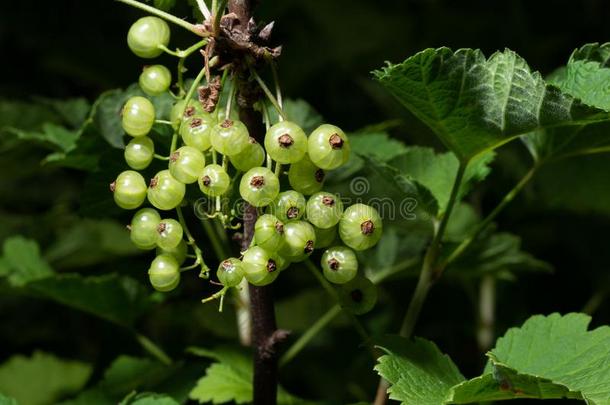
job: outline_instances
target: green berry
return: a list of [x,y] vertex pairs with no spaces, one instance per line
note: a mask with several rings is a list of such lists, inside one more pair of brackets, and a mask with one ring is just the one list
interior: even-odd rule
[[205,159],[203,154],[198,150],[189,146],[183,146],[171,154],[169,164],[169,171],[175,179],[183,183],[188,184],[196,182],[205,167]]
[[233,166],[238,170],[244,172],[248,171],[252,168],[260,166],[263,164],[265,157],[265,152],[263,148],[254,138],[250,137],[248,144],[243,151],[235,155],[231,156],[230,160]]
[[314,226],[315,233],[316,237],[316,244],[315,248],[318,249],[326,248],[332,246],[335,242],[337,238],[337,226],[332,227],[327,229],[322,229]]
[[185,194],[185,184],[175,179],[171,174],[169,170],[164,170],[157,173],[153,179],[151,179],[147,193],[149,202],[155,207],[161,210],[170,210],[178,206],[184,198]]
[[139,78],[139,87],[147,94],[153,96],[157,96],[167,91],[171,83],[171,73],[168,68],[162,65],[154,65],[150,66],[145,66]]
[[306,208],[306,201],[303,195],[293,190],[289,190],[279,194],[273,203],[269,206],[269,211],[282,221],[287,221],[300,219],[304,215]]
[[279,180],[275,174],[270,170],[264,167],[257,167],[251,169],[242,176],[239,189],[242,198],[255,207],[262,207],[271,204],[278,195],[280,187]]
[[180,223],[173,219],[164,219],[159,222],[157,228],[157,236],[156,243],[160,248],[165,249],[172,249],[177,247],[183,239],[183,229]]
[[221,262],[218,268],[217,272],[217,276],[220,282],[226,287],[235,287],[239,285],[244,277],[244,264],[239,259],[235,258],[230,258]]
[[361,315],[366,313],[373,309],[377,301],[377,288],[370,280],[362,276],[357,276],[350,281],[344,284],[342,284],[338,290],[340,301],[343,308],[357,315]]
[[139,248],[145,250],[153,249],[156,245],[156,240],[157,236],[156,231],[161,219],[159,213],[155,210],[151,208],[143,208],[136,212],[133,217],[129,228],[131,241]]
[[213,148],[220,153],[229,157],[240,153],[248,146],[250,138],[246,126],[241,121],[235,120],[224,120],[215,125],[211,133],[211,143]]
[[339,234],[342,241],[348,246],[355,250],[365,250],[375,245],[381,237],[382,233],[382,221],[376,209],[370,206],[364,204],[358,203],[347,208],[343,214],[339,223]]
[[[188,248],[185,240],[183,239],[175,248],[165,249],[157,246],[156,251],[157,255],[166,254],[173,256],[179,265],[182,265],[186,259],[187,253]],[[156,237],[156,232],[155,235]]]
[[339,128],[335,126],[327,124],[323,124],[312,132],[308,140],[308,149],[309,157],[316,166],[326,170],[332,170],[346,163],[349,158],[350,151],[350,147],[348,139],[344,132]]
[[154,155],[154,143],[148,136],[142,136],[133,139],[126,145],[124,155],[126,163],[134,170],[142,170],[149,166],[153,159]]
[[310,158],[306,155],[301,161],[291,164],[288,173],[289,183],[293,189],[305,195],[310,195],[316,193],[322,189],[325,176],[324,170],[314,165]]
[[198,113],[186,119],[186,120],[180,128],[180,135],[185,145],[192,147],[202,152],[208,150],[211,146],[211,141],[210,139],[212,128],[216,123],[213,119],[211,114],[207,113]]
[[307,218],[310,223],[319,228],[325,229],[333,227],[340,221],[343,213],[343,204],[340,198],[332,193],[322,192],[318,192],[310,197],[307,203]]
[[144,58],[153,58],[158,56],[164,51],[158,46],[167,46],[170,38],[170,30],[168,24],[163,20],[157,17],[148,16],[139,19],[130,27],[127,38],[128,45],[132,52],[138,56]]
[[204,168],[198,180],[200,190],[205,194],[212,197],[220,196],[227,192],[231,181],[229,176],[226,171],[222,166],[215,164],[210,164]]
[[321,263],[323,273],[327,280],[336,284],[343,284],[350,281],[357,275],[358,265],[358,260],[353,250],[343,246],[337,246],[328,249],[322,254]]
[[280,163],[285,164],[297,162],[301,160],[307,151],[308,146],[307,141],[307,136],[297,124],[289,121],[281,121],[269,128],[266,133],[264,143],[266,151],[270,155],[272,159]]
[[186,120],[197,115],[204,115],[208,114],[203,109],[201,105],[197,100],[191,99],[187,107],[185,108],[186,100],[181,100],[177,101],[172,107],[170,114],[170,120],[175,128],[178,128],[183,120]]
[[258,218],[255,224],[254,235],[254,239],[257,245],[268,251],[275,252],[281,248],[284,242],[284,225],[275,215],[265,214]]
[[304,260],[314,251],[316,239],[315,231],[312,225],[304,221],[291,221],[284,224],[284,243],[279,252],[283,256],[290,261],[297,262]]
[[260,286],[269,284],[275,280],[279,274],[280,270],[277,264],[276,257],[272,255],[267,251],[261,247],[257,246],[251,246],[244,254],[242,261],[244,265],[244,274],[249,283]]
[[135,137],[147,135],[151,130],[155,120],[155,109],[152,103],[147,98],[139,96],[129,98],[122,109],[122,127],[127,134]]
[[115,203],[120,207],[124,209],[134,209],[140,206],[146,197],[146,184],[144,179],[140,173],[130,170],[121,172],[114,182],[110,184],[110,189],[113,193]]
[[179,264],[173,256],[166,254],[161,254],[154,259],[148,271],[149,279],[153,287],[158,291],[165,292],[175,289],[180,280],[180,273]]

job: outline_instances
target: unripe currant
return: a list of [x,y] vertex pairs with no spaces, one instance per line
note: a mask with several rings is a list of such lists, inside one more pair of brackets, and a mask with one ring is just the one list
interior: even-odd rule
[[258,218],[255,224],[254,235],[254,239],[257,245],[270,252],[277,252],[282,246],[284,242],[284,226],[283,222],[273,215],[265,214]]
[[155,109],[152,103],[147,98],[139,96],[129,98],[122,109],[122,127],[127,134],[135,137],[147,135],[151,130],[155,120]]
[[161,220],[159,213],[155,210],[151,208],[142,208],[135,213],[129,226],[130,232],[130,238],[136,247],[145,250],[149,250],[155,248],[157,235],[156,233],[157,227]]
[[229,157],[240,153],[248,146],[250,138],[246,126],[241,121],[227,119],[229,120],[224,120],[215,125],[211,133],[211,143],[213,148],[220,153]]
[[291,164],[288,173],[289,183],[293,189],[305,195],[310,195],[316,193],[322,189],[325,177],[325,171],[313,164],[309,157],[306,155],[303,159],[295,163]]
[[175,248],[165,249],[157,246],[156,253],[157,255],[166,254],[173,256],[179,265],[182,265],[186,259],[187,253],[188,248],[185,240],[183,239]]
[[198,113],[190,117],[186,118],[186,120],[180,128],[180,135],[185,145],[192,147],[202,152],[208,150],[211,146],[211,139],[210,139],[212,128],[216,123],[211,114],[204,112],[202,113]]
[[163,51],[159,46],[167,46],[170,38],[170,29],[167,23],[158,17],[148,16],[139,19],[130,27],[127,38],[128,45],[132,52],[138,56],[144,58],[153,58],[159,56]]
[[272,282],[276,279],[280,272],[276,257],[271,254],[266,250],[259,246],[252,246],[244,253],[242,261],[244,265],[244,274],[249,283],[259,286],[270,284]]
[[281,193],[278,195],[273,204],[270,204],[269,211],[282,221],[287,221],[300,219],[304,215],[306,208],[306,201],[303,195],[293,190],[289,190]]
[[[197,100],[191,99],[188,104],[188,107],[185,108],[186,100],[180,100],[175,103],[172,108],[170,112],[170,119],[174,128],[178,128],[182,120],[186,120],[197,115],[203,115],[208,114],[203,109],[201,105]],[[212,117],[212,121],[216,122],[215,121]]]
[[323,169],[330,170],[334,169],[346,163],[349,158],[350,151],[350,147],[348,139],[344,132],[339,128],[335,126],[327,124],[323,124],[312,132],[308,140],[308,149],[309,157],[315,165]]
[[340,198],[332,193],[322,192],[318,192],[310,197],[307,203],[307,220],[315,226],[319,228],[325,229],[333,227],[339,222],[343,213],[343,204]]
[[217,270],[217,277],[220,282],[226,287],[235,287],[239,285],[244,277],[244,264],[239,259],[235,258],[228,258],[221,262]]
[[179,264],[173,256],[166,254],[161,254],[154,259],[148,271],[149,279],[152,285],[157,291],[166,292],[175,289],[180,280],[180,273]]
[[167,91],[171,83],[171,73],[168,68],[162,65],[152,65],[150,66],[145,66],[142,71],[139,78],[139,87],[147,94],[153,96],[157,96]]
[[142,170],[149,166],[154,157],[154,143],[148,136],[141,136],[140,137],[134,138],[126,145],[124,155],[126,163],[134,170]]
[[262,207],[271,204],[278,195],[280,187],[279,180],[275,174],[270,170],[264,167],[257,167],[251,169],[242,176],[240,183],[240,194],[243,199],[255,207]]
[[315,247],[316,240],[315,231],[312,225],[304,221],[291,221],[284,224],[284,243],[279,252],[283,256],[290,261],[297,262],[304,260],[312,253]]
[[343,308],[357,315],[361,315],[366,313],[373,309],[377,301],[377,288],[370,280],[362,276],[357,276],[349,282],[341,285],[338,291],[341,304]]
[[336,246],[326,250],[322,256],[321,263],[324,275],[328,281],[337,284],[343,284],[350,281],[357,275],[358,265],[358,260],[353,250],[343,246]]
[[248,171],[252,168],[261,166],[263,164],[265,157],[265,152],[263,148],[254,138],[250,137],[248,144],[243,151],[235,155],[231,156],[230,160],[233,166],[238,170],[244,172]]
[[171,174],[169,170],[164,170],[157,173],[154,178],[150,181],[147,193],[149,202],[155,207],[161,210],[169,210],[178,206],[184,198],[185,194],[185,184],[175,179]]
[[347,208],[343,214],[339,223],[339,234],[342,241],[348,246],[355,250],[365,250],[375,245],[381,237],[382,233],[382,221],[376,209],[367,205],[358,203]]
[[227,192],[230,185],[230,178],[226,171],[222,166],[215,164],[210,164],[204,168],[198,179],[198,184],[201,191],[208,196],[215,197],[220,196]]
[[307,151],[307,136],[299,126],[293,122],[287,121],[281,121],[269,128],[266,133],[264,142],[266,151],[270,155],[272,159],[280,163],[285,164],[297,162],[302,159]]
[[135,209],[141,205],[146,197],[146,184],[144,179],[140,173],[130,170],[121,172],[114,182],[110,184],[110,189],[113,194],[114,202],[120,207],[124,209]]
[[159,247],[166,250],[176,248],[180,243],[183,239],[183,229],[180,223],[173,219],[164,219],[159,222],[156,230],[157,234],[156,243]]
[[203,154],[198,150],[189,146],[182,146],[171,154],[169,162],[169,171],[175,179],[183,183],[188,184],[196,182],[204,169],[205,165],[205,159]]

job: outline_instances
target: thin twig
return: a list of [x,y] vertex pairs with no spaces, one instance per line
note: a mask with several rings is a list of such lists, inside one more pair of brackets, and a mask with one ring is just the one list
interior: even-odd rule
[[118,1],[140,9],[145,11],[156,16],[167,20],[192,32],[200,36],[205,36],[208,35],[200,29],[198,29],[195,25],[181,19],[171,14],[135,0],[116,0]]

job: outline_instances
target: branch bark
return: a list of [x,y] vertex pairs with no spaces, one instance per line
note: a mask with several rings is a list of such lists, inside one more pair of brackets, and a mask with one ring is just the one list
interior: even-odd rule
[[[277,399],[278,369],[278,356],[277,345],[287,337],[284,331],[277,330],[274,305],[272,285],[260,287],[249,285],[251,322],[252,327],[253,363],[253,405],[276,405]],[[240,119],[246,126],[251,136],[261,143],[265,132],[261,115],[252,108],[257,94],[244,77],[240,82],[237,97],[240,108]],[[229,0],[228,5],[229,13],[233,13],[237,23],[232,30],[239,30],[246,34],[252,13],[253,0]],[[256,207],[247,204],[244,210],[243,219],[243,227],[242,251],[249,247],[253,236],[255,223],[258,215]]]

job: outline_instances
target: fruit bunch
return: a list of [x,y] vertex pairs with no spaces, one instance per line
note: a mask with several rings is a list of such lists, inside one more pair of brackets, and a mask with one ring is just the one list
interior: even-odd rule
[[[228,229],[236,211],[227,212],[219,199],[230,198],[237,191],[244,202],[256,208],[258,214],[250,247],[238,256],[222,259],[215,275],[224,288],[212,298],[223,296],[229,288],[241,286],[243,280],[259,287],[271,283],[290,265],[308,259],[315,249],[323,249],[321,264],[324,276],[329,282],[340,285],[339,290],[345,304],[356,313],[365,313],[375,304],[376,294],[373,283],[358,274],[357,251],[369,249],[380,240],[383,222],[374,207],[359,203],[346,207],[339,196],[323,189],[326,172],[337,168],[349,161],[350,143],[345,133],[336,126],[324,123],[307,135],[300,126],[286,118],[277,99],[269,99],[278,110],[278,120],[272,124],[266,101],[257,102],[267,128],[262,144],[252,137],[232,107],[235,84],[223,93],[226,97],[211,112],[202,101],[192,97],[198,83],[196,79],[187,94],[179,87],[169,121],[160,120],[150,99],[141,95],[129,98],[123,106],[121,115],[123,131],[131,138],[125,148],[125,161],[131,169],[120,173],[111,186],[115,203],[122,208],[136,211],[129,227],[133,244],[142,249],[157,250],[148,272],[152,286],[159,291],[170,291],[179,284],[181,271],[201,267],[203,277],[208,275],[201,252],[188,229],[181,211],[188,187],[198,187],[200,193],[216,202],[216,211],[209,217],[219,217]],[[167,48],[170,27],[158,17],[146,17],[135,22],[129,31],[127,42],[133,53],[144,58],[154,58]],[[171,91],[171,71],[161,64],[144,67],[139,80],[140,89],[148,96],[156,96]],[[155,144],[149,135],[156,122],[171,126],[174,134],[168,156],[155,154]],[[155,158],[167,161],[167,167],[159,171],[147,182],[139,171],[147,168]],[[181,267],[188,256],[196,258],[193,266]],[[229,86],[224,73],[221,87]],[[147,201],[152,207],[140,208]],[[209,66],[205,66],[209,84]]]

